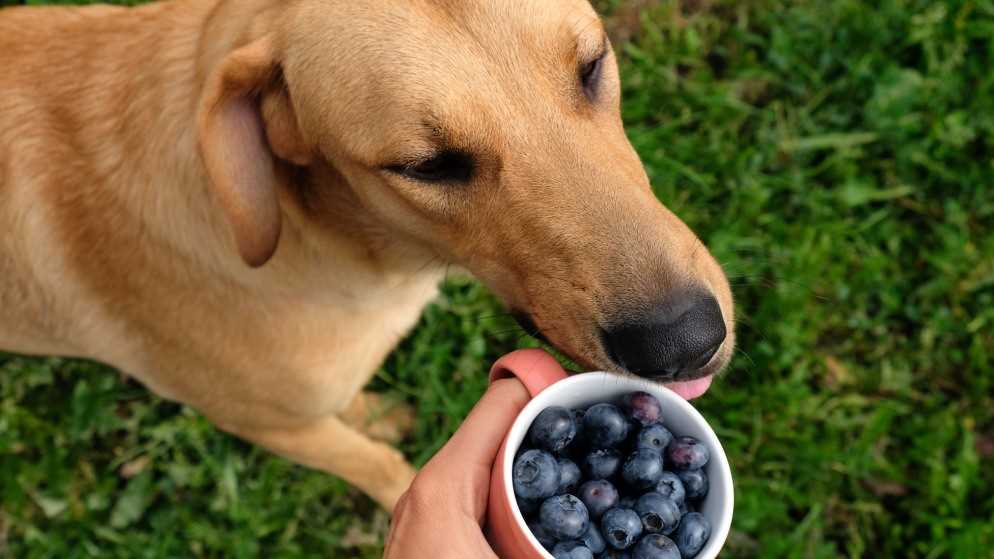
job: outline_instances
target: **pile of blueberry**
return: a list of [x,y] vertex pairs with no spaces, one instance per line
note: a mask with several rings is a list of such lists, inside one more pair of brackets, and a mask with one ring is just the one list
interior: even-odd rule
[[689,559],[696,556],[710,537],[711,527],[705,516],[695,511],[708,492],[709,482],[703,469],[711,457],[708,448],[692,437],[675,437],[661,422],[661,405],[655,397],[642,391],[627,395],[619,406],[602,402],[582,411],[555,406],[544,409],[531,424],[524,444],[513,465],[513,485],[517,501],[534,535],[557,559]]

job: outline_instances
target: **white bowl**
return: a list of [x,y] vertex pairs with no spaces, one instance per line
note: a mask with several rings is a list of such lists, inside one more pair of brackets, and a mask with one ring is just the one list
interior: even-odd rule
[[712,534],[695,559],[715,559],[724,545],[730,529],[734,505],[733,481],[727,458],[717,437],[702,415],[684,399],[672,391],[660,385],[602,372],[592,372],[572,376],[553,384],[534,397],[519,414],[507,436],[503,465],[504,487],[516,521],[534,547],[547,559],[555,559],[542,546],[530,531],[515,499],[512,483],[513,461],[535,417],[545,408],[556,405],[571,408],[585,408],[600,402],[618,403],[624,395],[637,391],[647,392],[658,398],[662,406],[662,423],[676,436],[691,436],[704,443],[710,451],[710,460],[705,469],[710,485],[709,491],[699,511],[711,522]]

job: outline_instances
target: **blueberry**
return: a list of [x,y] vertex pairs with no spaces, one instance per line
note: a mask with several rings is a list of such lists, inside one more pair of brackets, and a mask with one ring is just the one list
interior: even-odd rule
[[658,451],[647,449],[639,449],[630,455],[623,465],[622,475],[624,480],[632,489],[645,490],[655,486],[663,474],[663,459]]
[[555,545],[556,545],[557,541],[538,521],[527,522],[529,528],[540,544],[548,550],[552,550]]
[[640,497],[636,504],[635,510],[639,515],[643,524],[643,533],[659,533],[667,536],[673,533],[680,523],[682,515],[678,504],[666,497],[656,492],[649,492]]
[[581,540],[588,549],[595,554],[602,553],[606,547],[606,542],[605,542],[598,526],[593,522],[591,522],[586,533],[582,536]]
[[590,407],[585,413],[583,427],[585,437],[590,448],[601,449],[615,447],[624,441],[628,434],[629,426],[625,417],[617,407],[611,404],[601,403]]
[[644,426],[659,421],[661,417],[661,405],[657,398],[650,394],[645,392],[635,392],[628,395],[624,398],[624,406],[629,415],[639,423]]
[[528,431],[528,438],[535,447],[554,453],[560,452],[573,441],[576,434],[576,426],[573,415],[569,409],[558,406],[553,406],[545,409],[535,418]]
[[582,409],[572,409],[571,412],[576,428],[576,435],[574,440],[580,440],[584,438],[583,423],[586,411]]
[[676,437],[663,423],[660,401],[647,392],[634,392],[624,397],[619,405],[601,403],[584,410],[553,406],[541,411],[529,428],[524,449],[514,461],[512,480],[518,505],[536,539],[557,559],[682,559],[688,559],[698,554],[710,536],[711,528],[706,518],[697,512],[710,487],[704,468],[710,459],[709,448],[691,436]]
[[621,464],[621,456],[619,452],[613,449],[600,449],[591,452],[585,456],[582,462],[582,468],[584,472],[589,479],[608,479],[613,477],[619,471]]
[[633,559],[681,559],[681,552],[676,544],[669,538],[660,534],[651,534],[642,538],[633,550]]
[[707,542],[711,534],[711,527],[709,521],[701,513],[693,512],[686,515],[682,521],[676,536],[676,543],[683,558],[689,559],[697,555]]
[[628,434],[626,440],[619,446],[627,448],[635,447],[638,434],[642,427],[642,425],[634,419],[630,417],[625,417],[628,424]]
[[686,498],[686,491],[682,482],[676,474],[668,471],[664,471],[660,479],[656,485],[655,491],[672,500],[679,505],[684,503]]
[[542,499],[523,499],[517,496],[516,499],[519,509],[524,516],[530,516],[537,513],[542,502]]
[[556,494],[560,494],[575,493],[578,486],[581,480],[581,473],[579,467],[571,460],[564,458],[559,458],[558,461],[560,475],[558,488]]
[[616,489],[610,482],[603,480],[593,480],[585,483],[580,487],[578,495],[586,507],[591,518],[598,519],[608,510],[616,506],[618,502],[619,495]]
[[667,449],[667,456],[668,462],[675,470],[687,470],[703,468],[708,462],[710,458],[710,453],[707,447],[703,443],[692,437],[679,437],[670,443]]
[[639,432],[635,444],[636,448],[647,448],[655,450],[663,453],[674,438],[673,434],[664,426],[658,423],[644,426]]
[[549,453],[535,448],[524,452],[515,460],[512,473],[513,485],[516,496],[525,499],[542,499],[554,495],[559,485],[560,475],[558,461]]
[[571,541],[558,543],[554,548],[552,552],[555,559],[593,559],[594,556],[591,550],[579,542]]
[[686,499],[689,501],[697,501],[703,499],[708,494],[709,488],[709,481],[707,475],[703,470],[698,469],[696,470],[690,470],[682,471],[677,473],[686,491]]
[[601,520],[601,530],[606,541],[616,549],[626,549],[635,544],[642,532],[642,523],[637,513],[632,509],[612,508],[605,513]]
[[585,505],[576,497],[568,494],[549,498],[542,505],[539,512],[539,517],[542,525],[550,535],[561,541],[566,540],[575,540],[581,537],[587,530],[589,526],[589,515]]

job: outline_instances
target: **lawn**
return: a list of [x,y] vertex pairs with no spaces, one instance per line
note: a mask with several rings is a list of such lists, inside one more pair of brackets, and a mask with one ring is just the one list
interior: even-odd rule
[[[687,0],[663,2],[636,21],[615,17],[625,88],[624,112],[631,139],[643,158],[659,197],[701,234],[732,278],[740,312],[738,355],[726,376],[697,404],[721,437],[735,473],[737,507],[727,557],[829,557],[991,558],[994,543],[994,147],[994,0],[903,0],[859,1]],[[369,500],[338,480],[293,465],[218,432],[190,409],[161,401],[104,366],[86,362],[0,356],[0,557],[379,557],[388,519]],[[447,439],[484,388],[490,361],[516,346],[536,344],[521,336],[485,289],[470,280],[452,279],[413,333],[385,363],[375,382],[380,389],[415,403],[421,420],[403,449],[421,464]],[[624,0],[603,6],[610,13],[626,10]]]

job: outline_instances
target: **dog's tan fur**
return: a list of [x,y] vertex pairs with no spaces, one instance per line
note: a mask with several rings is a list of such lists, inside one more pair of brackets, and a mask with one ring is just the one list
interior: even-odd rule
[[[590,103],[576,86],[576,68],[602,48],[603,30],[586,0],[382,0],[176,0],[134,8],[17,8],[0,11],[0,348],[23,353],[78,356],[110,363],[166,397],[191,404],[222,428],[302,463],[344,477],[389,509],[406,488],[414,472],[397,451],[362,432],[370,407],[360,391],[433,296],[446,264],[470,269],[514,308],[527,310],[551,340],[587,367],[613,368],[594,333],[613,307],[647,305],[659,292],[696,282],[717,295],[731,333],[733,303],[722,271],[690,230],[656,201],[618,118],[618,79],[613,56],[607,59],[599,98]],[[470,185],[417,184],[383,169],[444,145],[471,151],[480,165]],[[714,372],[728,362],[734,341],[728,339],[714,362]]]

